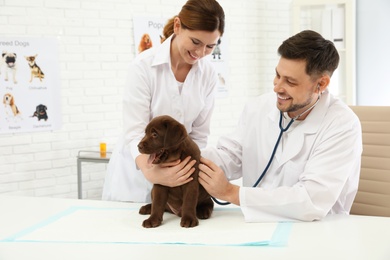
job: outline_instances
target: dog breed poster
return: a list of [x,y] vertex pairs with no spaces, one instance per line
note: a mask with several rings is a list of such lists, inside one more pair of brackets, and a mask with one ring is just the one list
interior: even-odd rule
[[52,38],[47,39],[33,38],[6,38],[0,37],[0,96],[2,100],[0,107],[0,133],[7,133],[30,132],[54,130],[60,128],[61,123],[60,100],[59,62],[58,57],[58,43],[56,39]]

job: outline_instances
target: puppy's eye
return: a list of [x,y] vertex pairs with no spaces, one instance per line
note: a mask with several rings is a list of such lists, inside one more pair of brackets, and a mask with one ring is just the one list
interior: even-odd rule
[[152,132],[151,136],[153,137],[151,138],[157,138],[158,136],[159,135],[155,132]]

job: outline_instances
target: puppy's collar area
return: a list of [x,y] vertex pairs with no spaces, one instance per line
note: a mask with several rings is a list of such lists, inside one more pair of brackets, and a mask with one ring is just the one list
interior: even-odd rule
[[159,152],[155,153],[149,155],[148,162],[150,164],[159,164],[160,162],[165,160],[169,155],[169,149],[174,148],[172,147],[178,146],[185,141],[188,136],[187,134],[186,136],[173,145],[167,147],[165,143],[166,143],[166,140],[164,140],[164,143],[163,148],[160,149]]
[[182,143],[187,139],[188,135],[185,136],[176,143],[170,146],[166,146],[166,138],[167,134],[164,139],[164,142],[163,149],[167,150],[172,148],[176,146],[178,146]]

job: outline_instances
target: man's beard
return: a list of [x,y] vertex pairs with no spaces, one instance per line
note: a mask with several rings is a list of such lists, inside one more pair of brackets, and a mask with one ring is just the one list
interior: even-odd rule
[[286,112],[289,113],[296,112],[300,110],[306,108],[304,107],[309,107],[309,106],[312,102],[312,97],[313,96],[309,97],[302,103],[297,104],[293,104],[288,107],[285,109],[278,109],[282,112]]

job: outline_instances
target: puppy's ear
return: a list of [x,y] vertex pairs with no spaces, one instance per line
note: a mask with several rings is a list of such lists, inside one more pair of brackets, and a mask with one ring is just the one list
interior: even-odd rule
[[10,96],[10,105],[13,106],[14,104],[14,100],[13,96]]
[[167,126],[164,143],[166,148],[171,147],[173,147],[177,145],[187,136],[187,132],[184,126],[178,122],[174,120],[168,120],[165,122]]

